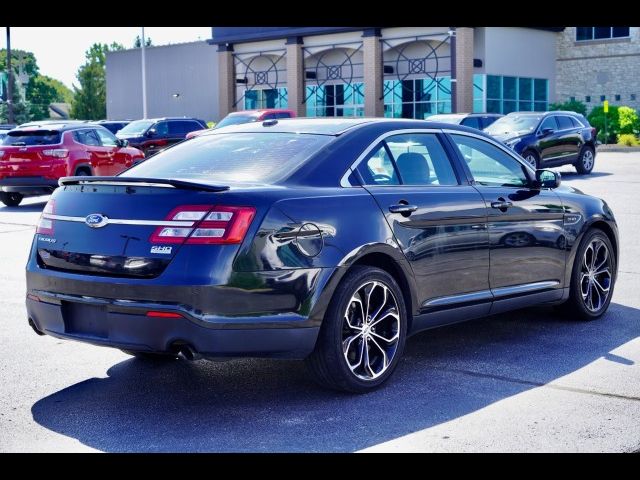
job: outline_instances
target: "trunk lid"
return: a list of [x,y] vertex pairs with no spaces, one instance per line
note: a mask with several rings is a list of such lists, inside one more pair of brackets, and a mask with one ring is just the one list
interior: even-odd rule
[[[160,229],[194,229],[198,221],[189,212],[175,220],[177,207],[186,206],[187,212],[210,211],[214,205],[222,203],[222,193],[229,189],[225,186],[204,185],[178,181],[115,177],[69,177],[61,180],[62,186],[55,191],[43,213],[37,232],[37,245],[40,264],[48,268],[93,274],[138,277],[156,277],[167,267],[187,238],[156,237]],[[173,184],[182,185],[176,188]]]

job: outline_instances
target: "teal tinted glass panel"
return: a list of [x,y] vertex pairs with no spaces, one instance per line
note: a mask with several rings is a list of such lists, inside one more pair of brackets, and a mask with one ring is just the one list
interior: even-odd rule
[[548,81],[545,79],[534,79],[534,101],[547,101],[547,85]]
[[522,77],[518,79],[519,85],[519,97],[518,95],[519,100],[532,100],[533,96],[533,79],[529,78],[524,78]]
[[513,100],[517,99],[517,81],[516,77],[509,77],[505,76],[503,79],[503,98],[506,99]]
[[501,76],[487,75],[487,98],[497,99],[502,97],[501,92]]

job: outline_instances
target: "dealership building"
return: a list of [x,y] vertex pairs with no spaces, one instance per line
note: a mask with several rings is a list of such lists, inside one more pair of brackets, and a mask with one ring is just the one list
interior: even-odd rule
[[[149,116],[184,115],[215,121],[232,111],[260,108],[290,108],[300,116],[317,117],[350,116],[379,116],[423,119],[435,113],[464,112],[499,112],[546,110],[551,102],[575,98],[593,107],[604,99],[638,108],[636,97],[640,64],[639,27],[562,27],[546,28],[504,27],[214,27],[209,41],[147,48],[146,71]],[[107,112],[109,118],[138,118],[142,116],[141,83],[141,55],[139,49],[112,52],[107,55]]]

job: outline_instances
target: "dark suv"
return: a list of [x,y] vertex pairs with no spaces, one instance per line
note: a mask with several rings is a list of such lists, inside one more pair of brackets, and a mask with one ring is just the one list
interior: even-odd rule
[[131,123],[131,120],[100,120],[93,123],[100,125],[109,130],[111,133],[116,134],[122,129],[130,123]]
[[152,155],[175,143],[185,140],[186,134],[195,130],[199,130],[207,128],[206,123],[199,119],[184,117],[166,117],[168,118],[144,119],[131,122],[117,133],[118,138],[128,140],[130,145],[140,149],[148,156]]
[[518,153],[535,169],[572,164],[580,174],[589,174],[594,166],[596,150],[596,129],[592,127],[583,115],[569,111],[554,111],[550,112],[512,112],[501,118],[491,125],[485,131]]

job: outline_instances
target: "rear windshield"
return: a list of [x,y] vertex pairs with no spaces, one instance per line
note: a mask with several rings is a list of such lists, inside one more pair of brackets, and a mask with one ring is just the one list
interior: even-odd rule
[[144,120],[137,120],[139,121],[134,121],[130,123],[121,129],[118,133],[124,135],[141,135],[150,127],[155,123],[154,121]]
[[199,136],[161,152],[121,174],[128,177],[141,177],[204,180],[217,182],[252,183],[274,183],[283,178],[305,162],[308,158],[332,140],[332,136],[286,133],[237,133]]
[[61,135],[59,131],[45,131],[41,130],[39,131],[14,131],[10,132],[2,140],[3,145],[27,146],[40,145],[47,145],[58,144],[60,143]]
[[248,123],[256,121],[257,117],[253,115],[229,115],[216,124],[215,128],[221,128],[226,126],[239,124]]

